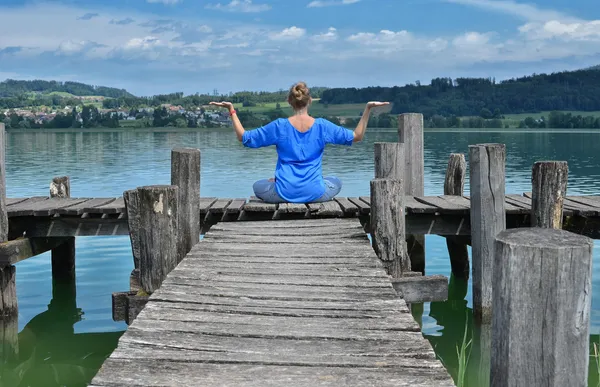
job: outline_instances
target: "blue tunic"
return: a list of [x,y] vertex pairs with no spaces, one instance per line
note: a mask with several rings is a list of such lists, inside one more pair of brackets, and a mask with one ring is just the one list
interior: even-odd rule
[[311,202],[321,197],[326,192],[322,174],[322,158],[324,150],[326,144],[352,145],[354,137],[353,131],[334,124],[325,119],[317,118],[309,130],[305,132],[301,132],[294,128],[287,118],[281,118],[254,130],[245,131],[242,140],[243,145],[250,148],[257,148],[275,145],[278,153],[278,159],[275,172],[275,188],[280,197],[288,202],[303,203]]

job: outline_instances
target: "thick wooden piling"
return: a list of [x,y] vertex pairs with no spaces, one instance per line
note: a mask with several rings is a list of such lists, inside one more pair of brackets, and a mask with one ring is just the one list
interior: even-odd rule
[[199,149],[187,148],[178,148],[172,150],[171,159],[171,184],[179,188],[178,209],[177,218],[178,224],[179,246],[179,253],[178,262],[180,262],[195,244],[199,243],[200,233],[200,183],[201,161],[201,154]]
[[563,203],[567,192],[568,166],[567,162],[561,161],[546,161],[544,162],[537,162],[533,165],[532,172],[532,197],[531,220],[531,226],[536,227],[561,229],[563,222]]
[[[444,195],[448,195],[463,196],[466,172],[466,162],[464,154],[456,154],[454,153],[450,155],[446,172],[444,186]],[[467,245],[464,237],[455,237],[447,236],[446,241],[453,275],[459,278],[468,279],[470,271],[469,262],[469,257]]]
[[128,190],[123,193],[125,208],[127,215],[128,224],[134,267],[130,275],[130,290],[136,292],[141,289],[140,280],[139,264],[140,260],[140,230],[139,207],[139,198],[137,189]]
[[491,322],[492,308],[492,289],[494,249],[494,238],[506,228],[505,197],[505,144],[480,144],[469,146],[470,156],[470,184],[471,204],[470,217],[471,221],[472,265],[473,301],[474,318],[479,322],[487,323]]
[[403,272],[411,271],[411,263],[406,251],[404,193],[402,180],[394,179],[374,179],[370,181],[371,199],[371,233],[373,240],[373,246],[376,253],[384,265],[386,272],[394,278],[400,278]]
[[[398,124],[399,142],[404,144],[405,162],[404,190],[406,195],[413,196],[424,196],[424,145],[423,122],[423,115],[419,113],[407,113],[401,114],[398,118]],[[412,270],[424,273],[425,269],[425,235],[408,235],[406,240],[407,244],[407,250],[410,257]]]
[[162,186],[148,186],[138,188],[140,230],[139,228],[140,242],[139,246],[140,250],[140,278],[141,286],[146,293],[150,294],[157,290],[170,271],[176,267],[178,262],[178,239],[177,224],[178,202],[178,187],[170,185]]
[[493,284],[493,299],[494,303],[490,387],[517,386],[587,386],[589,358],[589,334],[591,294],[592,257],[593,243],[591,239],[562,230],[547,228],[525,228],[503,231],[496,237],[495,248],[496,269]]
[[[70,281],[74,281],[76,272],[75,265],[76,256],[75,237],[69,237],[65,242],[56,247],[51,250],[52,274],[53,280],[63,282]],[[67,176],[63,176],[59,177],[54,177],[50,184],[50,198],[70,198],[70,178]]]

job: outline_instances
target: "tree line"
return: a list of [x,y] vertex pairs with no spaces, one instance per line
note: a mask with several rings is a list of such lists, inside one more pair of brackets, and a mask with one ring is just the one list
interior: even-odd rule
[[456,116],[479,116],[483,111],[490,112],[492,117],[481,117],[485,119],[492,119],[494,115],[509,114],[534,113],[545,111],[563,111],[567,110],[594,111],[600,110],[600,72],[596,68],[576,71],[534,75],[498,82],[492,78],[434,78],[428,86],[417,83],[399,87],[335,88],[323,91],[320,103],[329,104],[365,103],[371,100],[389,101],[393,103],[391,114],[410,112],[422,113],[427,120],[435,116],[451,117]]

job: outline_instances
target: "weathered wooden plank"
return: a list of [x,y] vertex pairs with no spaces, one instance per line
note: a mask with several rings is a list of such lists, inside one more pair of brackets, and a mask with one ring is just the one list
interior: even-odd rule
[[577,201],[574,201],[568,197],[563,199],[563,214],[565,209],[572,211],[574,215],[589,217],[596,217],[600,216],[600,208],[595,207],[584,204]]
[[322,227],[344,227],[348,226],[355,227],[359,227],[360,223],[358,219],[350,218],[324,218],[320,219],[309,219],[289,220],[267,221],[244,221],[229,223],[221,223],[216,226],[225,230],[231,230],[240,229],[244,230],[253,229],[269,230],[277,228],[300,229],[308,228],[315,229]]
[[370,212],[370,205],[361,200],[357,197],[352,197],[348,198],[348,200],[357,207],[359,212],[358,213],[362,215],[368,215]]
[[438,212],[438,207],[418,201],[412,196],[406,196],[404,197],[406,212],[408,214],[434,214]]
[[448,278],[441,275],[437,275],[433,276],[422,276],[404,277],[392,280],[392,284],[398,295],[404,299],[408,303],[437,302],[442,301],[446,301],[448,297]]
[[369,206],[371,206],[371,197],[369,196],[361,196],[358,198]]
[[314,216],[325,217],[342,217],[345,213],[337,202],[332,200],[333,201],[329,201],[320,203],[309,203],[308,205],[310,213]]
[[[589,361],[589,331],[590,319],[593,240],[564,231],[550,228],[524,228],[502,232],[496,238],[495,262],[501,262],[494,274],[493,290],[494,308],[499,311],[511,311],[511,313],[493,313],[490,386],[535,385],[586,386]],[[524,314],[531,316],[527,319],[515,317]],[[543,327],[531,321],[544,321]]]
[[353,203],[349,200],[346,198],[340,197],[334,199],[338,204],[346,216],[347,215],[356,215],[359,211],[359,209],[357,205]]
[[35,205],[43,201],[49,200],[49,197],[31,197],[24,201],[20,202],[7,206],[7,213],[9,217],[17,216],[21,216],[32,215],[32,211],[31,208],[35,208]]
[[104,205],[94,207],[87,209],[84,212],[92,214],[110,214],[125,213],[125,206],[123,196],[117,198],[113,201]]
[[592,207],[596,209],[600,209],[600,196],[579,195],[577,196],[569,196],[565,197],[570,201],[579,203],[586,206]]
[[464,202],[460,201],[460,199],[442,196],[429,196],[427,197],[414,197],[415,200],[422,203],[437,207],[437,212],[441,214],[469,214],[470,210],[470,206],[465,206]]
[[15,235],[15,237],[23,236],[24,231],[28,237],[55,237],[78,236],[104,236],[129,235],[129,229],[127,223],[127,219],[111,219],[89,218],[81,218],[77,217],[73,218],[64,217],[54,218],[35,218],[35,222],[31,222],[31,218],[24,217],[10,219],[11,235],[17,230],[21,231],[19,235]]
[[117,198],[91,198],[86,201],[67,207],[58,208],[53,212],[60,215],[65,215],[72,216],[81,215],[86,212],[89,213],[89,209],[92,208],[109,204],[115,201]]
[[242,198],[235,198],[237,199],[232,199],[232,200],[225,210],[225,215],[236,215],[240,213],[242,211],[243,207],[246,203],[246,199]]
[[373,251],[370,246],[366,246],[362,243],[353,245],[352,249],[347,249],[344,244],[339,244],[331,245],[325,250],[320,246],[311,246],[301,243],[292,243],[281,246],[275,243],[268,246],[258,244],[248,245],[244,245],[206,240],[202,240],[199,245],[206,254],[213,254],[226,252],[230,253],[235,252],[243,252],[249,255],[260,254],[267,257],[280,257],[284,256],[289,259],[297,257],[305,257],[320,256],[325,258],[330,257],[337,257],[360,256],[372,257]]
[[27,198],[6,198],[6,204],[7,206],[12,205],[23,202],[24,201],[29,199]]
[[144,386],[162,386],[175,384],[180,385],[199,386],[204,385],[218,387],[222,386],[265,387],[285,386],[289,387],[308,386],[346,386],[353,385],[387,387],[411,386],[418,387],[429,387],[433,386],[446,387],[455,386],[451,378],[442,370],[436,367],[427,368],[423,367],[412,368],[354,367],[323,367],[289,366],[284,367],[273,365],[202,363],[193,363],[136,359],[109,359],[91,382],[95,387],[125,385],[133,387]]
[[291,265],[290,267],[305,265],[323,265],[327,266],[342,265],[364,266],[368,267],[381,266],[377,264],[379,261],[375,259],[369,260],[364,260],[362,256],[350,256],[323,258],[319,256],[307,257],[296,257],[291,260],[287,258],[275,257],[265,257],[261,255],[235,254],[222,254],[218,256],[205,254],[203,255],[188,255],[188,257],[202,259],[207,265],[220,266],[231,266],[235,267],[241,264],[249,264],[264,265],[268,267],[273,267],[276,265]]
[[293,203],[283,203],[278,206],[278,211],[282,213],[299,213],[303,214],[307,213],[308,209],[308,208],[305,204]]
[[243,210],[243,211],[250,212],[264,212],[273,213],[277,210],[278,206],[277,204],[268,203],[260,201],[250,201],[244,205]]
[[[470,213],[470,200],[463,197],[464,193],[464,186],[466,174],[466,162],[464,154],[457,154],[455,153],[450,155],[445,177],[444,188],[444,194],[448,201],[452,201],[456,200],[458,204],[468,208]],[[468,247],[463,238],[450,236],[445,238],[451,263],[452,272],[455,277],[468,280],[470,273],[470,269]]]
[[223,214],[228,206],[231,202],[234,199],[230,199],[226,198],[224,199],[219,199],[214,202],[207,210],[207,216],[210,214]]
[[70,240],[67,236],[60,238],[25,238],[8,241],[0,244],[0,267],[8,266],[51,250]]
[[56,214],[59,210],[64,208],[66,209],[70,207],[75,205],[84,204],[90,200],[89,198],[53,198],[39,203],[35,206],[32,206],[31,215],[36,216],[50,216]]
[[218,198],[212,197],[200,197],[200,205],[199,203],[200,209],[200,213],[201,215],[205,214],[212,205],[214,203],[218,200]]
[[243,227],[243,226],[220,223],[210,228],[206,235],[216,235],[225,234],[230,235],[233,233],[242,233],[247,236],[253,235],[260,236],[303,236],[309,238],[313,236],[330,236],[333,240],[333,236],[338,234],[343,235],[348,235],[348,233],[360,233],[364,234],[363,228],[359,224],[353,225],[344,225],[321,227],[279,227],[265,228]]
[[[290,236],[282,235],[275,241],[271,236],[251,235],[244,235],[229,233],[213,233],[211,236],[211,241],[236,241],[239,243],[250,243],[271,244],[294,243],[298,242],[297,236]],[[319,235],[305,236],[307,243],[336,244],[341,243],[360,243],[368,239],[365,233],[361,231],[357,232],[351,233],[338,233],[333,237],[329,235]]]

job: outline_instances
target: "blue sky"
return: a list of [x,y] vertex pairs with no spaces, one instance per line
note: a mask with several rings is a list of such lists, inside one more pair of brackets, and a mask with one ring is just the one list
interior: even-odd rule
[[525,3],[511,0],[172,0],[100,0],[32,1],[0,0],[0,78],[72,80],[93,84],[125,88],[139,96],[173,92],[195,93],[286,89],[295,81],[304,80],[310,85],[336,87],[394,86],[419,81],[425,84],[435,77],[483,76],[504,79],[528,74],[575,69],[600,64],[600,8],[596,0],[548,0]]

